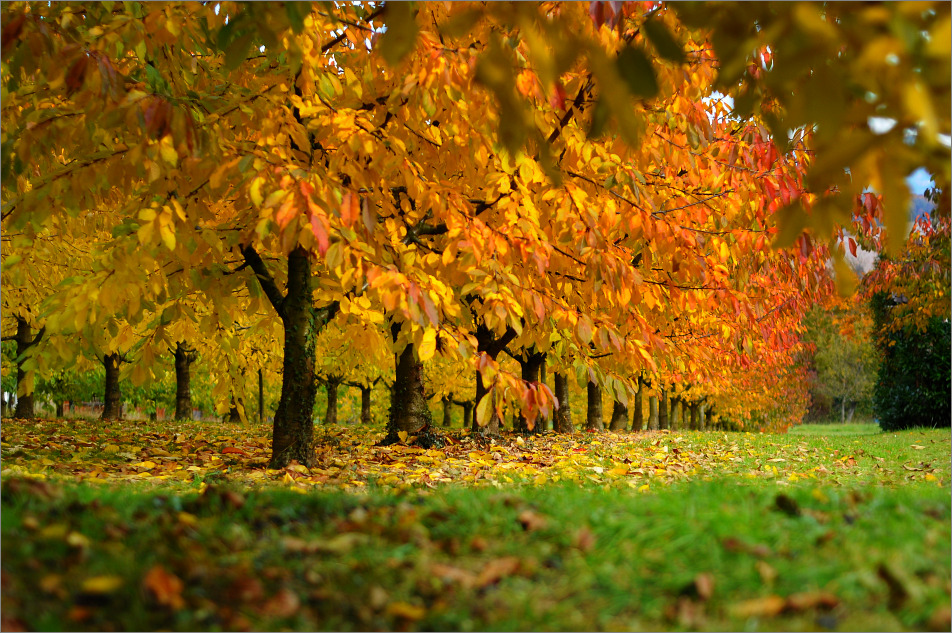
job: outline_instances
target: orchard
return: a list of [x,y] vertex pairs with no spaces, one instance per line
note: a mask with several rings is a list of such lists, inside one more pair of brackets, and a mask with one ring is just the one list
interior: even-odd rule
[[[673,628],[881,626],[852,616],[873,608],[887,628],[948,627],[949,435],[950,411],[950,14],[948,2],[867,4],[590,2],[456,3],[10,2],[2,7],[2,330],[5,407],[3,430],[3,542],[55,543],[46,553],[32,544],[3,564],[4,628],[301,628],[306,629]],[[701,520],[726,556],[754,556],[759,584],[722,562],[678,572],[691,547],[667,551],[663,583],[601,593],[595,567],[640,566],[652,557],[635,532],[612,536],[613,517],[685,503],[697,491]],[[866,572],[860,550],[883,546],[888,529],[852,541],[843,532],[860,514],[890,527],[902,502],[932,518],[918,518],[926,550],[896,548]],[[803,547],[777,534],[810,533],[811,558],[839,538],[850,540],[833,571],[803,575],[769,557]],[[599,604],[570,613],[536,591],[559,578],[565,556]],[[834,451],[808,429],[819,402],[841,423],[856,411],[870,423],[849,427]],[[776,512],[745,537],[731,515],[718,518],[704,509],[735,504],[756,517],[765,502]],[[158,531],[131,539],[148,559],[126,562],[108,544],[148,517]],[[346,571],[294,562],[330,553],[344,558]],[[684,538],[698,528],[673,514],[657,518]],[[55,522],[61,504],[83,506],[81,523]],[[905,184],[917,172],[932,178],[924,197]],[[743,539],[780,539],[763,556]],[[94,560],[90,574],[49,568]],[[128,616],[111,617],[108,604],[133,601]],[[874,254],[871,272],[853,270],[861,252]],[[316,512],[330,522],[309,532],[305,515]],[[141,508],[118,519],[99,506]],[[464,534],[442,534],[450,515]],[[42,616],[41,595],[60,605]],[[361,565],[388,569],[375,581]],[[235,523],[226,535],[215,512]]]

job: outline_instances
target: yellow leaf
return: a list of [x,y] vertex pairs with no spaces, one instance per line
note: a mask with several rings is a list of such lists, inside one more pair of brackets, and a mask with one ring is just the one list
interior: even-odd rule
[[82,591],[87,594],[94,594],[99,595],[113,593],[123,585],[123,580],[120,576],[106,575],[101,576],[95,576],[84,580],[81,585]]
[[426,613],[425,608],[403,602],[396,602],[388,605],[387,610],[388,614],[399,617],[411,620],[420,620]]
[[436,347],[436,331],[432,329],[425,330],[421,341],[418,348],[418,357],[421,362],[425,362],[431,359],[434,355]]
[[178,154],[173,144],[172,137],[170,136],[164,136],[159,144],[159,151],[162,158],[164,160],[173,167],[177,167],[178,158]]
[[398,431],[398,436],[401,442],[406,442],[408,437],[408,433],[405,431]]
[[261,207],[264,199],[260,189],[264,181],[260,178],[256,178],[251,184],[249,194],[253,204],[257,207]]
[[160,225],[160,234],[162,241],[169,250],[174,250],[176,245],[176,239],[174,233],[169,225]]
[[120,449],[119,445],[112,444],[108,444],[103,447],[103,452],[108,454],[112,454],[117,453]]

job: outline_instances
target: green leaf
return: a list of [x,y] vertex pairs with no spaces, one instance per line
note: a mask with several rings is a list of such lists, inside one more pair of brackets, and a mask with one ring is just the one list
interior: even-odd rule
[[224,66],[225,70],[233,70],[246,59],[247,53],[252,41],[253,33],[248,33],[232,41],[225,50],[225,55]]
[[378,45],[380,53],[388,64],[393,67],[400,63],[403,59],[412,49],[415,43],[418,29],[410,2],[394,2],[392,0],[387,2],[385,20],[387,29]]
[[304,21],[310,10],[310,2],[305,2],[289,1],[285,3],[285,8],[288,20],[294,33],[299,35],[304,29]]
[[682,46],[659,20],[652,19],[648,19],[643,26],[645,34],[662,58],[678,64],[684,63],[686,59]]
[[609,108],[603,100],[599,99],[595,105],[587,134],[588,138],[593,139],[599,138],[603,133],[606,125],[609,119]]
[[790,247],[800,235],[808,224],[809,219],[799,202],[795,202],[779,210],[776,214],[779,230],[774,239],[773,247],[780,249]]
[[655,97],[658,93],[659,89],[653,65],[645,53],[640,47],[632,46],[627,46],[618,56],[616,64],[619,74],[633,94],[648,99]]

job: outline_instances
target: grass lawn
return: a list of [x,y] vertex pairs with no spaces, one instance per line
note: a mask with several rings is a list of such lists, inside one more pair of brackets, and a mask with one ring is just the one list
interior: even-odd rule
[[411,630],[949,630],[952,565],[949,430],[890,433],[845,432],[841,425],[814,426],[784,435],[701,433],[584,434],[503,439],[487,447],[456,431],[444,451],[425,451],[411,446],[373,447],[381,430],[339,426],[321,430],[320,467],[266,470],[267,429],[194,424],[112,429],[95,423],[5,421],[2,430],[2,616],[4,629],[79,630],[243,630],[248,629]]

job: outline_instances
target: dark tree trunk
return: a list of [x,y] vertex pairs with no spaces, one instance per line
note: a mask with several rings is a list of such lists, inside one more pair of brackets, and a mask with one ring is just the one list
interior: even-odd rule
[[558,433],[574,433],[575,429],[572,419],[569,395],[568,378],[564,373],[556,372],[554,376],[555,396],[559,404],[554,415],[554,430]]
[[176,376],[176,397],[175,420],[192,420],[192,405],[190,389],[190,366],[194,359],[194,350],[188,348],[186,344],[180,341],[176,346],[174,357],[174,361]]
[[104,400],[104,407],[101,418],[103,420],[117,420],[121,419],[121,397],[119,379],[119,371],[121,360],[118,352],[104,356],[103,362],[105,370]]
[[690,405],[691,429],[694,430],[700,430],[699,403],[695,402]]
[[58,400],[55,405],[56,409],[55,416],[58,419],[62,419],[64,416],[64,402]]
[[659,430],[659,404],[657,396],[649,396],[649,417],[648,426],[649,430]]
[[617,400],[614,400],[609,430],[615,432],[626,432],[628,429],[628,407],[624,404]]
[[685,403],[680,397],[671,398],[671,410],[670,427],[672,430],[676,429],[681,430],[686,426]]
[[472,416],[474,405],[472,401],[466,401],[458,404],[463,408],[463,421],[462,426],[465,430],[465,428],[471,428],[472,422]]
[[34,397],[32,387],[27,385],[27,373],[24,367],[28,350],[36,344],[42,338],[45,328],[41,329],[37,336],[32,338],[32,332],[29,321],[17,315],[16,320],[17,327],[16,336],[17,372],[17,400],[13,418],[30,419],[35,418],[34,407]]
[[324,421],[325,425],[337,424],[338,418],[338,392],[341,381],[341,378],[332,377],[327,379],[325,385],[327,400],[327,404]]
[[372,423],[371,404],[372,386],[360,386],[361,396],[361,424],[368,425]]
[[643,406],[643,385],[640,377],[638,383],[638,388],[634,397],[631,432],[641,431],[644,425]]
[[274,416],[272,454],[269,467],[273,469],[285,468],[293,459],[310,468],[315,464],[313,441],[314,418],[313,413],[317,385],[315,372],[316,358],[316,338],[320,331],[334,316],[340,305],[336,302],[320,309],[314,309],[310,257],[308,251],[298,245],[288,256],[287,292],[282,294],[260,256],[251,246],[241,249],[244,258],[256,275],[262,288],[282,320],[284,328],[284,341],[281,396]]
[[452,402],[452,394],[449,395],[442,398],[443,416],[442,425],[447,428],[451,426],[452,420],[451,410]]
[[[395,356],[396,369],[386,436],[380,444],[389,445],[400,441],[399,433],[404,432],[411,435],[430,427],[432,423],[432,418],[424,392],[423,377],[423,365],[416,357],[413,343],[408,343],[401,353]],[[402,327],[398,323],[391,325],[391,333],[395,343]]]
[[[228,423],[235,424],[242,424],[241,412],[244,408],[243,402],[239,399],[232,398],[227,419]],[[240,411],[238,404],[242,404]]]
[[[487,436],[498,436],[501,422],[496,412],[496,401],[497,395],[493,384],[484,385],[481,372],[477,372],[476,381],[476,396],[475,401],[477,409],[483,396],[492,391],[490,404],[491,410],[490,419],[481,426],[478,414],[474,415],[471,428],[472,432]],[[498,339],[491,330],[480,322],[476,327],[477,351],[485,353],[495,361],[499,354],[516,336],[516,332],[510,328]]]
[[661,390],[659,400],[659,429],[664,430],[669,429],[669,419],[668,415],[669,411],[668,399],[666,391]]
[[[528,383],[539,383],[541,371],[545,358],[545,354],[529,350],[520,355],[517,359],[521,367],[521,378]],[[514,431],[521,433],[538,433],[542,431],[543,418],[539,413],[534,420],[530,421],[525,418],[520,409],[514,425]]]
[[603,431],[605,428],[602,413],[601,388],[594,381],[589,381],[587,385],[587,409],[586,430],[590,430]]

